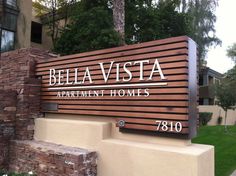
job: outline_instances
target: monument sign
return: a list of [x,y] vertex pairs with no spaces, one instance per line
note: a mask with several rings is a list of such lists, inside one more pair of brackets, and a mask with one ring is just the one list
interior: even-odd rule
[[42,107],[42,112],[105,116],[114,117],[121,132],[142,132],[150,134],[166,134],[179,137],[191,138],[196,134],[197,112],[197,57],[196,44],[189,38],[185,36],[178,37],[119,47],[54,58],[47,61],[39,62],[36,67],[37,76],[42,77],[42,87],[41,91]]

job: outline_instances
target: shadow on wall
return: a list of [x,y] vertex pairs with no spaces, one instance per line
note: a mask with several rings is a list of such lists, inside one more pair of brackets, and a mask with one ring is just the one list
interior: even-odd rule
[[[208,125],[212,126],[213,125],[217,125],[219,124],[218,120],[220,116],[221,118],[222,116],[221,125],[224,125],[225,112],[222,108],[218,106],[208,105],[200,105],[199,107],[198,105],[199,111],[200,112],[212,112],[213,114],[211,119],[208,123]],[[227,115],[226,124],[229,125],[235,125],[236,123],[236,110],[228,110]]]

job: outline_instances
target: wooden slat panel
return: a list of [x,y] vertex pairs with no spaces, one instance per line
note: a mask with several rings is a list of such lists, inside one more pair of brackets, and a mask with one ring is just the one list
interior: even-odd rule
[[146,107],[146,106],[151,107],[164,107],[187,107],[188,105],[188,101],[161,101],[142,101],[138,100],[134,101],[127,101],[129,100],[124,101],[102,100],[85,100],[81,101],[75,100],[76,101],[70,100],[63,100],[59,99],[61,100],[48,100],[45,102],[52,102],[57,103],[63,105],[115,105],[119,106],[123,105],[132,106],[137,106],[137,107],[141,106]]
[[[175,94],[177,95],[155,95],[147,97],[142,96],[136,97],[138,96],[128,96],[124,97],[112,96],[94,97],[78,97],[79,100],[86,99],[97,100],[102,98],[104,100],[115,100],[117,97],[117,99],[126,100],[158,100],[188,100],[188,95],[181,95]],[[55,96],[54,96],[42,96],[41,98],[44,100],[55,100],[59,98]],[[74,98],[72,97],[65,97],[64,100]],[[75,97],[74,97],[75,99],[77,98]]]
[[73,58],[79,58],[89,56],[98,55],[106,53],[112,53],[121,51],[134,50],[140,48],[155,46],[160,45],[175,43],[183,41],[188,41],[188,37],[184,36],[179,36],[181,37],[177,37],[165,39],[148,42],[147,42],[140,44],[129,45],[124,47],[124,46],[107,49],[100,50],[77,54],[66,56],[65,56],[58,58],[52,58],[48,61],[47,62],[43,61],[39,61],[38,64],[40,64],[49,62],[51,63],[60,60],[69,60]]
[[[165,82],[176,81],[174,82],[179,81],[186,81],[188,80],[188,76],[184,74],[185,75],[178,75],[168,76],[168,78]],[[136,78],[132,78],[130,82],[129,80],[129,84],[132,83],[144,83],[159,82],[163,82],[160,78],[161,77],[155,77],[151,80],[147,81],[140,81],[139,77],[134,77]],[[104,81],[102,77],[100,78],[102,79],[97,80],[93,80],[92,86],[93,85],[99,85],[104,84]],[[120,83],[115,80],[117,79],[110,79],[105,83],[108,84],[118,84]],[[45,87],[52,87],[50,86],[49,85],[49,80],[42,80],[42,86]],[[91,85],[91,83],[89,83],[88,81],[83,83],[84,87],[86,85]],[[61,87],[62,85],[57,85],[53,86],[56,87]],[[63,85],[64,86],[64,87],[68,86],[72,86],[70,85]],[[66,81],[67,80],[64,80],[64,84]],[[69,80],[71,81],[74,79]],[[62,81],[61,83],[63,83]],[[123,84],[125,84],[124,82]]]
[[[117,122],[121,121],[119,120],[124,120],[126,124],[127,123],[138,124],[153,125],[157,125],[156,121],[159,119],[145,119],[129,118],[117,118],[116,121]],[[168,126],[170,126],[170,123],[176,124],[174,123],[178,122],[182,122],[180,123],[184,126],[182,127],[188,127],[188,121],[181,121],[165,120],[168,122]]]
[[[189,87],[189,65],[191,65],[189,58],[189,41],[188,37],[183,36],[139,44],[89,52],[55,58],[45,61],[39,62],[36,66],[36,75],[41,77],[42,81],[41,94],[42,103],[54,103],[58,108],[57,113],[90,115],[116,117],[119,120],[125,120],[125,126],[119,128],[151,131],[158,133],[165,133],[157,130],[156,120],[162,120],[171,124],[181,122],[183,129],[179,134],[188,134],[191,130],[189,127],[189,105],[190,92]],[[64,70],[63,76],[60,80],[66,84],[62,85],[49,85],[49,69],[55,69],[57,74],[59,70]],[[154,73],[152,80],[148,80],[152,71],[154,62],[158,59],[161,69],[167,79],[161,79],[159,73]],[[79,69],[77,77],[78,82],[82,80],[87,67],[88,67],[92,80],[91,84],[87,78],[83,84],[74,84],[75,78],[74,69]],[[106,74],[110,67],[111,60],[115,62],[110,73],[108,81],[104,80],[103,74],[99,63],[103,63]],[[149,60],[149,64],[145,63],[143,69],[143,80],[140,80],[140,65],[134,65],[134,61],[142,61]],[[122,78],[130,78],[123,67],[126,62],[132,62],[126,67],[132,72],[132,79],[126,83]],[[120,91],[118,90],[127,92],[124,96],[111,94],[111,91]],[[117,81],[117,73],[116,64],[119,64],[119,81]],[[68,80],[66,76],[66,69],[69,69],[70,75]],[[55,111],[48,111],[44,110],[44,112],[55,113]],[[173,131],[167,131],[167,133],[178,133]],[[168,83],[160,85],[155,83]],[[95,90],[95,96],[92,95]],[[83,95],[87,92],[87,96]],[[100,94],[97,97],[96,93]],[[139,89],[141,93],[138,93]],[[134,90],[135,96],[133,94]]]
[[[183,87],[187,87],[188,86],[188,82],[186,81],[180,81],[178,82],[168,82],[168,88],[174,88],[172,87],[176,88]],[[44,87],[40,90],[44,91],[48,91],[48,87]],[[145,86],[139,86],[139,88],[145,88]],[[130,86],[126,86],[128,87],[124,87],[127,88],[134,88]],[[160,88],[160,86],[152,86],[155,87]],[[102,89],[106,89],[108,88],[104,88]],[[94,88],[89,89],[91,90]],[[66,89],[69,90],[71,89]]]
[[[177,50],[173,50],[162,52],[155,54],[157,55],[156,57],[160,58],[162,57],[178,55],[183,54],[187,54],[187,49],[181,49]],[[81,64],[79,64],[75,63],[77,64],[66,64],[52,67],[53,65],[49,67],[44,68],[40,68],[36,69],[37,73],[37,75],[41,75],[41,72],[47,70],[51,69],[49,68],[62,69],[72,68],[79,67],[77,66]],[[128,57],[126,58],[114,58],[114,60],[118,61],[116,62],[120,62],[121,59],[124,63],[124,60],[129,61],[135,61],[137,60],[136,57]],[[139,59],[140,60],[145,60],[142,56],[142,55],[139,56],[143,59]],[[109,62],[109,60],[106,60],[104,61]],[[96,63],[92,64],[90,65],[96,65],[94,64]],[[107,67],[109,67],[108,65]],[[100,64],[100,61],[99,62]],[[98,65],[98,62],[97,63]]]
[[165,119],[182,120],[186,120],[188,119],[188,115],[182,114],[175,114],[157,113],[152,113],[128,112],[123,112],[105,111],[97,111],[79,110],[75,110],[59,109],[58,112],[59,113],[77,114],[88,115],[96,115],[116,117],[133,117],[137,118],[139,117],[144,118],[148,118],[153,119],[151,118],[157,119],[155,118],[161,119]]
[[164,113],[162,112],[171,113],[176,113],[176,114],[180,113],[184,114],[183,113],[187,114],[188,113],[188,109],[186,108],[177,108],[171,107],[173,108],[163,107],[141,107],[123,106],[102,106],[98,105],[94,106],[85,105],[87,106],[79,105],[81,106],[73,105],[59,105],[59,109],[67,109],[84,110],[111,110],[116,111],[133,112],[149,112]]
[[[158,46],[147,48],[117,53],[101,55],[99,56],[95,56],[84,58],[78,58],[80,59],[75,58],[70,60],[70,63],[72,64],[68,64],[68,61],[60,61],[51,63],[39,64],[38,63],[36,71],[41,71],[47,69],[48,69],[53,65],[54,67],[56,69],[62,67],[60,66],[65,66],[68,68],[77,66],[78,64],[82,66],[84,65],[84,63],[82,63],[80,62],[89,61],[89,63],[85,63],[86,66],[87,65],[93,65],[98,63],[99,62],[106,62],[108,58],[115,58],[117,62],[121,62],[135,60],[135,61],[139,59],[136,57],[131,57],[133,58],[127,57],[125,59],[124,56],[136,55],[142,53],[142,54],[151,52],[156,51],[160,52],[161,53],[156,53],[155,56],[148,54],[146,57],[149,57],[150,59],[150,56],[157,57],[159,57],[167,55],[186,54],[188,50],[184,49],[177,49],[180,48],[187,48],[187,44],[185,41],[184,43],[172,44],[164,46]],[[176,50],[168,51],[162,51],[168,49],[174,49]],[[140,58],[144,60],[145,56],[143,56]],[[121,56],[124,58],[118,58],[116,57],[121,57]],[[104,60],[100,60],[104,58],[106,59]]]
[[[183,68],[183,69],[187,68],[188,67],[188,63],[183,61],[184,62],[175,62],[171,64],[170,63],[162,64],[162,69],[165,75],[165,71],[168,69],[171,69],[173,74],[174,72],[175,74],[174,70],[179,68]],[[94,66],[90,67],[90,74],[93,75],[101,74],[102,73],[100,67],[98,66]],[[154,65],[145,65],[143,70],[146,71],[150,72],[152,70],[153,66]],[[135,72],[136,70],[136,72],[140,70],[140,67],[138,66],[131,66],[133,67],[129,70],[133,72]],[[37,72],[39,76],[45,75],[49,75],[49,70],[41,72]],[[116,73],[116,69],[114,67],[111,71],[111,75],[112,74]],[[83,67],[78,71],[80,72],[84,72],[86,68],[83,68]],[[119,73],[125,73],[123,69],[119,71],[121,72]],[[74,68],[70,68],[70,69],[74,69],[79,67],[72,67]],[[183,72],[181,73],[186,73],[184,69]]]
[[[160,128],[160,131],[157,131],[156,129],[157,127],[155,126],[147,125],[131,124],[124,124],[126,125],[122,128],[133,129],[145,130],[150,131],[156,131],[156,133],[160,132],[164,132],[167,133],[165,132],[174,133],[179,133],[174,131],[170,132],[170,130],[168,131],[162,131]],[[188,132],[188,128],[183,128],[180,134],[187,134]]]
[[[87,68],[85,67],[89,65],[86,63],[87,64],[83,66],[79,64],[72,64],[70,68],[68,64],[66,65],[62,65],[55,67],[53,67],[53,65],[42,70],[41,71],[37,70],[36,75],[40,76],[41,75],[47,74],[49,73],[49,69],[53,68],[58,70],[59,69],[72,69],[80,67],[80,70],[83,71]],[[166,63],[167,59],[164,61],[159,63],[162,64],[162,69],[172,68],[181,67],[188,67],[185,65],[183,65],[179,64],[185,62],[186,64],[187,60],[186,56],[181,56],[181,57],[175,65],[172,67],[169,66],[176,62],[167,62]],[[150,64],[145,64],[144,66],[144,70],[151,70],[154,62],[157,57],[156,57],[152,59],[148,58],[150,59]],[[101,69],[98,63],[97,64],[91,65],[90,66],[90,71],[95,70],[101,70]],[[132,66],[132,71],[138,71],[140,68],[140,66]],[[108,69],[110,67],[110,63],[109,61],[105,63],[104,64],[104,68]],[[130,58],[128,56],[128,59],[126,58],[127,61],[136,60],[134,61],[138,60],[134,57]],[[118,62],[119,58],[116,58],[115,61]],[[162,61],[162,58],[158,58],[158,60]],[[112,73],[115,73],[114,68]],[[142,58],[142,55],[139,56]],[[144,60],[146,59],[142,59],[140,60]],[[160,54],[156,55],[159,56]],[[123,66],[123,64],[120,65]],[[122,61],[121,63],[123,63]],[[178,63],[179,62],[181,63]]]
[[[181,74],[187,74],[188,72],[187,68],[176,68],[174,69],[163,69],[163,74],[164,72],[165,76]],[[99,74],[93,71],[90,71],[91,75],[93,75],[93,79],[95,79],[95,80],[101,77],[101,74]],[[133,70],[132,73],[133,77],[138,77],[140,74],[140,72],[136,70]],[[48,80],[50,76],[49,75],[49,70],[46,74],[48,75],[44,75],[43,74],[42,79],[47,80]],[[124,76],[126,77],[127,76],[125,72],[124,71],[120,71],[120,77],[122,78]],[[109,78],[116,78],[116,73],[115,75],[114,71],[110,74]],[[144,78],[146,78],[150,76],[148,72],[144,72],[143,74]],[[70,77],[76,76],[75,75],[75,74],[73,71],[71,74],[70,72]],[[80,71],[84,71],[85,69],[86,68],[81,68]],[[146,69],[143,70],[146,71]]]
[[[152,94],[187,94],[188,92],[187,93],[188,89],[186,88],[174,88],[176,89],[170,88],[163,89],[153,88],[149,88],[149,93]],[[57,91],[51,91],[47,92],[42,92],[41,96],[42,95],[57,95]],[[105,90],[104,89],[103,94],[106,95],[110,94],[110,90]],[[138,89],[136,88],[137,89],[131,89],[136,91]],[[129,89],[122,89],[126,91]],[[94,91],[96,91],[95,89]]]

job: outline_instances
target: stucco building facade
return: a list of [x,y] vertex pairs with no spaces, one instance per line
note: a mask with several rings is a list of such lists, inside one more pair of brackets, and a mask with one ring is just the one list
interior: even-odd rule
[[1,38],[0,42],[1,46],[1,53],[11,50],[22,48],[36,47],[39,48],[49,50],[52,48],[52,42],[50,38],[47,33],[47,26],[42,25],[40,18],[36,16],[36,14],[33,9],[32,0],[0,0],[0,30]]

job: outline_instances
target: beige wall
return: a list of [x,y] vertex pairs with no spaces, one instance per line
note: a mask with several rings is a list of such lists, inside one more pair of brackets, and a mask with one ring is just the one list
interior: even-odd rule
[[[222,121],[221,125],[225,124],[224,123],[225,117],[225,112],[222,108],[218,106],[208,105],[202,105],[197,108],[199,108],[199,112],[211,112],[213,113],[212,118],[208,123],[208,125],[218,125],[217,122],[218,117],[221,116],[223,118]],[[236,110],[228,110],[227,115],[226,124],[229,125],[235,125],[236,119]]]
[[[20,12],[18,17],[17,26],[17,39],[16,48],[26,48],[33,47],[48,50],[52,50],[53,48],[53,43],[51,37],[48,33],[48,29],[47,25],[43,25],[42,30],[42,43],[40,44],[32,42],[31,41],[31,22],[33,21],[38,23],[42,23],[39,17],[37,17],[37,15],[35,11],[32,6],[32,0],[21,0],[17,1],[19,2],[18,4]],[[65,20],[60,20],[59,22],[59,26],[64,27],[65,23]],[[69,20],[66,22],[69,23]]]
[[18,5],[20,12],[18,16],[17,27],[17,39],[16,48],[29,48],[31,45],[31,27],[32,9],[32,0],[19,0],[18,3]]
[[46,114],[45,118],[36,119],[35,124],[35,139],[70,146],[85,148],[97,151],[98,153],[98,176],[155,176],[159,175],[172,176],[214,176],[214,149],[212,146],[192,144],[189,140],[185,140],[169,138],[122,133],[115,126],[114,118],[107,118],[95,116],[79,116],[50,114]]

